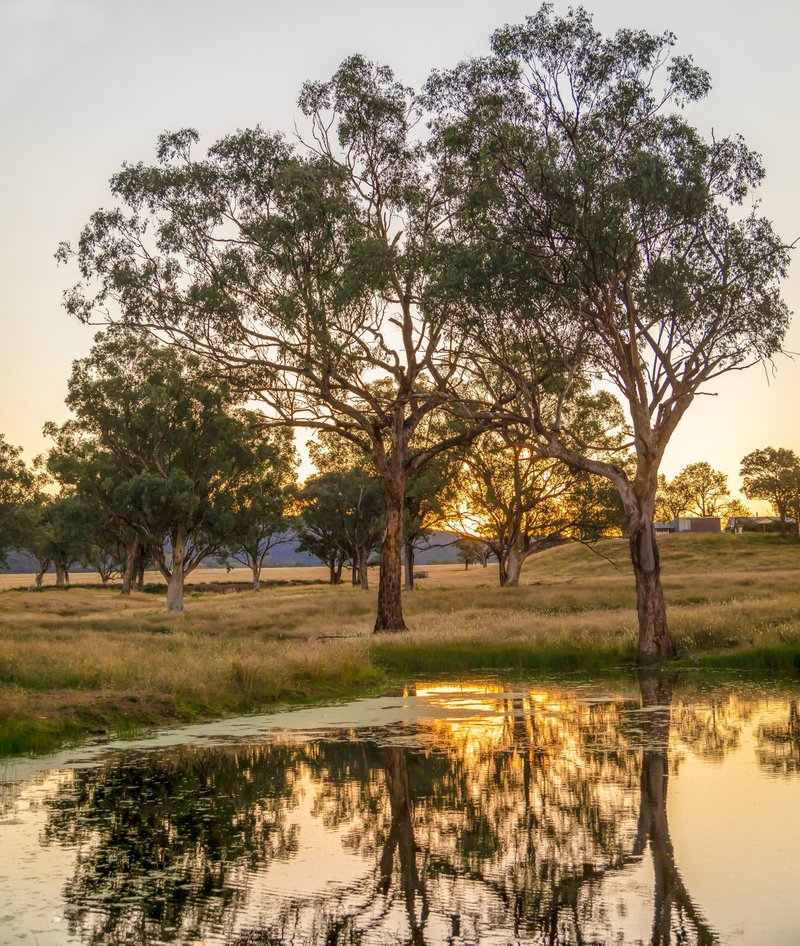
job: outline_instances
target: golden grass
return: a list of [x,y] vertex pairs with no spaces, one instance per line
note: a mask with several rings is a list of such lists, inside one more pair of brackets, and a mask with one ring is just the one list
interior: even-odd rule
[[[272,579],[285,580],[309,580],[328,581],[328,569],[322,566],[299,567],[267,568],[262,574],[264,582]],[[248,568],[238,567],[229,571],[224,568],[197,568],[188,578],[189,583],[229,581],[250,583],[252,574]],[[35,573],[18,573],[14,574],[0,572],[0,590],[31,587],[35,584]],[[98,572],[74,572],[69,576],[73,585],[102,585]],[[159,572],[153,570],[145,573],[145,582],[164,582]],[[43,585],[47,587],[55,585],[55,572],[49,572],[44,576]]]
[[[498,589],[496,567],[426,566],[429,575],[404,602],[410,633],[375,637],[370,634],[376,594],[348,586],[303,585],[223,594],[189,593],[186,615],[166,614],[161,597],[140,593],[127,600],[111,589],[89,588],[39,592],[12,590],[0,592],[0,750],[13,751],[90,731],[104,732],[129,723],[148,723],[249,711],[283,702],[350,695],[386,684],[387,674],[484,666],[585,667],[616,664],[633,654],[636,636],[633,584],[623,540],[607,540],[594,552],[578,546],[560,546],[529,560],[519,589]],[[665,586],[672,630],[679,647],[698,658],[705,654],[753,654],[776,648],[800,653],[800,547],[768,536],[666,536],[662,543]],[[316,578],[324,569],[269,569],[268,579]],[[242,579],[241,574],[206,569],[192,580]]]

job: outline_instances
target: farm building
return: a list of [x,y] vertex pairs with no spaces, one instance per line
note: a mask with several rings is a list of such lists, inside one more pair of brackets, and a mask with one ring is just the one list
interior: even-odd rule
[[677,517],[669,523],[655,523],[655,529],[656,533],[667,533],[700,532],[717,533],[721,532],[721,521],[719,517]]

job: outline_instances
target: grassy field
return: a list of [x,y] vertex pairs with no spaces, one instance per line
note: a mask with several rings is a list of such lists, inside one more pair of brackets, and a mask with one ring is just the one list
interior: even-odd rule
[[[267,587],[260,591],[188,591],[186,614],[169,616],[159,595],[139,593],[126,600],[115,590],[95,585],[37,592],[14,589],[31,583],[25,576],[4,575],[0,603],[0,752],[39,751],[84,735],[125,731],[161,723],[252,711],[297,701],[339,698],[377,690],[415,674],[454,673],[481,668],[562,671],[616,668],[633,659],[636,632],[633,587],[624,540],[604,540],[596,549],[565,545],[529,559],[518,589],[498,589],[496,567],[427,566],[428,576],[404,600],[409,633],[376,637],[370,634],[375,595],[344,585],[334,588],[318,583],[324,569],[270,569],[267,580],[303,583]],[[672,630],[686,663],[797,672],[800,665],[800,545],[760,535],[675,535],[662,538],[664,577]],[[209,570],[193,574],[191,582],[247,581],[246,573]],[[75,583],[94,579],[75,575]]]

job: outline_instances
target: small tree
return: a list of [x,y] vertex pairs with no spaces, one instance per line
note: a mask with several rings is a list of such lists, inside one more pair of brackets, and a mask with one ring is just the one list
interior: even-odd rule
[[723,513],[723,529],[727,529],[732,520],[748,518],[753,516],[752,510],[739,499],[731,499],[725,505]]
[[465,455],[453,506],[445,513],[453,530],[465,538],[485,545],[498,560],[500,587],[518,586],[523,563],[532,555],[569,539],[593,540],[608,532],[619,514],[602,489],[587,475],[570,469],[560,461],[542,458],[525,446],[509,442],[499,435],[484,435]]
[[654,517],[656,521],[667,523],[684,515],[687,510],[687,497],[685,492],[677,486],[675,479],[669,481],[665,474],[660,473],[657,480],[658,484],[655,500],[655,508]]
[[780,519],[782,537],[787,537],[787,518],[800,490],[800,459],[793,450],[785,448],[764,447],[746,455],[741,462],[742,491],[747,498],[754,500],[763,500],[769,502],[775,513]]
[[41,587],[43,575],[53,565],[56,572],[56,587],[68,588],[70,570],[74,565],[91,557],[91,548],[87,527],[90,512],[87,506],[80,498],[73,496],[47,497],[41,496],[37,502],[31,506],[25,545],[26,550],[35,557],[39,565],[36,583],[37,587]]
[[341,583],[341,573],[347,554],[342,519],[340,496],[336,474],[323,474],[309,478],[298,493],[297,500],[298,513],[297,524],[298,551],[305,551],[316,557],[328,567],[330,585]]
[[[207,556],[221,549],[229,539],[234,516],[231,507],[238,488],[259,460],[254,446],[266,421],[262,416],[236,410],[228,385],[209,376],[198,358],[156,345],[152,340],[130,331],[112,330],[97,337],[89,357],[74,362],[67,401],[75,416],[69,429],[73,438],[84,438],[103,478],[93,496],[103,495],[107,509],[133,529],[167,582],[167,609],[182,612],[184,579]],[[126,561],[133,564],[135,558],[126,552]]]
[[84,499],[83,504],[85,518],[83,524],[84,534],[88,545],[81,560],[82,565],[97,571],[103,585],[108,585],[112,578],[121,576],[124,571],[126,554],[124,544],[120,542],[118,533],[110,525],[110,519],[99,510]]
[[382,524],[382,499],[379,481],[359,467],[342,471],[328,471],[308,479],[298,495],[299,511],[299,549],[311,552],[328,565],[331,584],[339,583],[343,562],[352,561],[354,585],[357,580],[363,589],[368,589],[368,566],[369,556],[379,543]]
[[697,516],[717,516],[721,514],[730,495],[726,475],[720,471],[714,470],[708,462],[703,461],[687,465],[682,469],[672,482],[671,487],[674,492],[681,496],[684,509]]
[[433,530],[446,525],[446,509],[457,489],[457,479],[463,464],[464,449],[458,449],[441,454],[425,466],[408,482],[404,503],[403,533],[404,587],[409,590],[414,588],[414,568],[416,551],[425,545]]
[[52,500],[37,490],[26,503],[23,513],[23,533],[24,537],[21,548],[37,563],[37,570],[35,578],[35,587],[42,588],[44,576],[53,565],[49,540],[50,536],[50,529],[44,515],[47,503]]
[[116,573],[122,574],[122,595],[131,595],[136,565],[141,553],[142,541],[140,534],[124,513],[120,497],[130,475],[128,470],[120,464],[112,452],[99,446],[96,438],[85,434],[81,425],[72,419],[59,427],[53,423],[44,424],[44,434],[56,441],[46,456],[47,473],[60,484],[63,491],[80,497],[87,506],[87,532],[91,529],[92,542],[91,565],[97,568],[104,584]]
[[234,561],[251,569],[253,588],[257,592],[260,588],[261,572],[272,549],[291,540],[290,528],[291,520],[287,513],[297,488],[295,467],[296,457],[291,430],[280,429],[264,432],[253,440],[254,461],[250,472],[245,475],[233,491],[230,501],[231,523],[229,529],[230,539],[220,553],[225,562]]
[[487,563],[487,558],[491,551],[486,544],[476,539],[459,539],[455,544],[456,554],[459,560],[464,563],[466,571],[471,564],[479,564],[485,568]]

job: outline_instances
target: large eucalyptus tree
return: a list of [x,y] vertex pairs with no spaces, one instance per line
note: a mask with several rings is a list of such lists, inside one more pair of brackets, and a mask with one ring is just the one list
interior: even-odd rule
[[421,306],[440,230],[448,218],[438,176],[431,172],[426,148],[414,142],[420,102],[387,70],[356,56],[345,60],[330,81],[306,84],[300,99],[309,142],[296,145],[256,127],[221,139],[202,156],[195,156],[198,134],[187,130],[160,138],[156,165],[126,167],[111,180],[117,208],[94,213],[75,250],[84,280],[66,296],[68,309],[85,320],[134,322],[216,363],[241,390],[267,404],[276,422],[336,432],[368,455],[381,481],[385,503],[376,631],[404,629],[401,601],[401,558],[404,497],[407,481],[435,456],[474,437],[474,428],[454,416],[436,440],[415,449],[411,439],[430,412],[445,410],[458,387],[463,364],[459,345],[443,332],[444,314]]
[[[449,162],[453,197],[458,203],[448,287],[464,300],[463,319],[480,359],[493,363],[516,391],[514,420],[527,423],[536,450],[613,481],[624,503],[638,600],[640,661],[669,657],[675,652],[668,630],[653,517],[659,467],[670,439],[695,396],[723,374],[773,357],[780,350],[789,315],[778,288],[788,263],[788,249],[747,198],[763,177],[762,160],[737,137],[705,138],[682,114],[682,107],[704,98],[710,87],[709,76],[686,57],[673,54],[674,37],[624,29],[604,38],[581,7],[559,16],[548,3],[521,24],[501,28],[492,37],[491,54],[430,78],[428,89],[443,159]],[[632,425],[636,465],[631,473],[577,441],[564,421],[563,406],[577,377],[609,382],[621,396]]]

